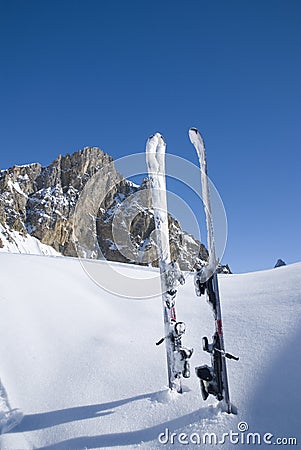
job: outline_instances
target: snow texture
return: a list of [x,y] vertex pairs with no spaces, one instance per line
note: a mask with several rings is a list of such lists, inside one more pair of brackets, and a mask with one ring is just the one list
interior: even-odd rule
[[0,239],[2,243],[2,247],[0,247],[0,252],[19,253],[23,253],[40,255],[55,256],[60,256],[60,253],[50,246],[42,243],[36,238],[28,234],[24,236],[20,233],[16,231],[7,229],[0,223]]
[[[205,403],[201,398],[198,381],[192,370],[192,376],[184,382],[184,394],[170,394],[166,388],[167,378],[164,346],[155,346],[163,331],[161,299],[135,300],[115,297],[99,288],[83,271],[79,260],[70,258],[1,253],[0,307],[1,313],[0,342],[0,371],[1,383],[0,418],[10,409],[20,408],[24,414],[22,423],[0,436],[0,450],[51,449],[157,449],[205,448],[210,446],[182,445],[177,441],[180,433],[193,434],[216,433],[220,440],[223,433],[237,432],[239,422],[248,422],[249,432],[272,433],[274,440],[279,437],[295,437],[301,442],[300,417],[301,391],[299,387],[301,376],[301,358],[299,348],[301,337],[301,263],[281,267],[275,270],[239,275],[219,275],[223,311],[225,340],[228,351],[240,356],[240,361],[228,363],[231,397],[238,410],[238,416],[224,414],[213,397]],[[214,322],[211,310],[204,297],[198,298],[194,295],[193,276],[188,276],[185,285],[179,289],[177,301],[178,318],[186,322],[187,331],[183,343],[196,349],[191,360],[193,366],[210,362],[210,356],[201,350],[201,336],[211,336],[214,331]],[[112,263],[120,271],[141,278],[157,271],[153,269]],[[176,435],[175,445],[169,440],[166,445],[159,443],[157,437],[167,429]],[[234,445],[227,441],[222,445],[214,445],[218,450],[256,446]],[[101,271],[105,261],[90,261]]]

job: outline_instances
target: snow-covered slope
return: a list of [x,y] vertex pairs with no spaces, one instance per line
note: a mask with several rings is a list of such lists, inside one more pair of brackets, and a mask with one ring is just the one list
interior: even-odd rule
[[[226,346],[229,351],[240,356],[240,362],[229,362],[229,377],[233,403],[239,408],[238,416],[223,414],[213,398],[205,403],[201,399],[198,382],[192,370],[192,377],[184,382],[186,392],[182,395],[169,396],[166,389],[165,349],[155,345],[163,331],[161,299],[135,300],[116,297],[102,290],[88,278],[77,259],[1,253],[0,258],[1,269],[0,290],[1,325],[0,330],[0,373],[2,392],[6,391],[12,408],[20,407],[26,415],[20,425],[0,437],[0,448],[4,450],[29,449],[97,449],[122,448],[161,449],[199,448],[188,439],[195,441],[205,433],[215,433],[220,442],[223,433],[237,433],[239,422],[247,422],[250,432],[274,434],[271,439],[295,437],[301,442],[300,425],[300,395],[301,361],[299,348],[301,340],[301,262],[269,271],[239,275],[220,275]],[[203,297],[195,298],[192,277],[188,276],[185,286],[181,287],[177,301],[178,319],[186,321],[187,329],[184,344],[195,347],[191,365],[209,362],[208,355],[201,351],[201,337],[213,333],[213,321],[210,308]],[[151,269],[114,263],[117,269],[133,277],[149,277]],[[245,448],[241,441],[248,434],[239,432],[240,444],[230,443],[230,437],[225,436],[226,443],[213,446],[220,449]],[[166,430],[176,435],[165,446]],[[94,261],[95,267],[101,273],[104,262]],[[190,444],[179,444],[179,438]]]
[[18,253],[35,254],[39,255],[56,256],[61,255],[54,248],[48,245],[44,244],[38,239],[28,234],[24,236],[20,233],[14,230],[9,230],[0,223],[0,237],[1,243],[0,252]]

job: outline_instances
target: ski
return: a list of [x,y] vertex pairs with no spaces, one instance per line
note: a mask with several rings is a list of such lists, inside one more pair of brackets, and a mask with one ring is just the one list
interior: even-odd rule
[[189,129],[189,137],[196,150],[199,161],[201,176],[202,199],[204,204],[207,232],[207,241],[209,257],[207,265],[200,268],[196,271],[195,282],[196,294],[199,296],[206,293],[208,301],[212,308],[215,321],[215,332],[213,336],[213,340],[210,345],[207,337],[203,337],[203,350],[211,354],[211,368],[207,365],[199,366],[195,368],[196,374],[200,380],[201,390],[203,399],[206,400],[210,394],[214,395],[218,400],[224,402],[224,408],[227,413],[237,413],[236,408],[231,404],[227,371],[226,358],[238,360],[238,358],[226,352],[225,351],[221,309],[218,280],[216,269],[218,262],[215,249],[213,223],[211,210],[210,195],[208,180],[206,154],[204,143],[201,135],[196,128]]
[[188,359],[191,357],[193,350],[183,347],[182,342],[182,337],[185,332],[185,326],[184,322],[178,322],[176,316],[175,300],[177,292],[176,288],[179,283],[183,284],[185,280],[176,261],[171,261],[169,242],[169,235],[166,190],[165,167],[165,157],[166,145],[163,136],[157,133],[148,139],[146,146],[146,158],[154,216],[156,235],[156,242],[160,274],[164,324],[164,336],[155,344],[158,345],[165,342],[168,374],[168,385],[170,389],[182,394],[182,388],[181,377],[189,378],[190,374],[190,367]]

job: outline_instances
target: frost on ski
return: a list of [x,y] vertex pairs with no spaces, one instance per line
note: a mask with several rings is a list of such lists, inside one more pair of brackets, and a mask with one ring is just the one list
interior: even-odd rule
[[147,140],[146,155],[149,175],[150,179],[152,195],[152,200],[153,206],[156,210],[156,216],[157,220],[163,223],[167,222],[166,186],[165,173],[165,143],[163,137],[158,133],[157,133]]
[[196,128],[191,128],[189,131],[189,137],[197,153],[199,161],[201,190],[205,216],[206,220],[207,236],[207,246],[209,254],[209,260],[204,269],[203,267],[203,273],[202,278],[207,279],[216,271],[222,258],[224,252],[227,239],[227,220],[223,203],[216,188],[210,180],[208,176],[205,145],[202,136]]

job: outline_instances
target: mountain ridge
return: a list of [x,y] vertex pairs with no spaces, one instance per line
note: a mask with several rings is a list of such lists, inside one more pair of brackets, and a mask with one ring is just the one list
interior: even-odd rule
[[[136,186],[117,172],[112,157],[97,147],[85,147],[71,154],[60,155],[47,166],[43,167],[39,162],[22,165],[15,165],[11,168],[0,171],[0,223],[2,227],[0,235],[0,247],[6,251],[9,247],[9,242],[13,243],[17,237],[12,232],[17,232],[23,240],[30,236],[65,256],[79,256],[74,240],[74,217],[79,200],[88,181],[90,185],[95,175],[101,171],[101,176],[104,181],[100,197],[104,198],[101,204],[96,206],[93,226],[96,244],[101,252],[88,252],[93,259],[99,257],[99,253],[108,260],[146,265],[150,263],[139,256],[147,245],[152,265],[157,266],[156,247],[152,234],[155,228],[152,213],[150,197],[146,206],[140,207],[134,197],[138,193],[148,189],[148,180],[144,179],[140,187]],[[205,246],[181,229],[180,223],[169,215],[170,241],[172,258],[178,260],[182,269],[191,270],[198,259],[205,260],[208,254]],[[128,228],[134,256],[130,257],[114,245],[113,222],[115,214],[122,201],[133,196],[129,209],[135,207],[137,210],[134,217],[125,218],[128,223],[119,225]],[[91,189],[91,201],[98,202]],[[131,214],[128,210],[124,215]],[[86,209],[82,214],[87,214]],[[110,189],[106,191],[108,184]]]

